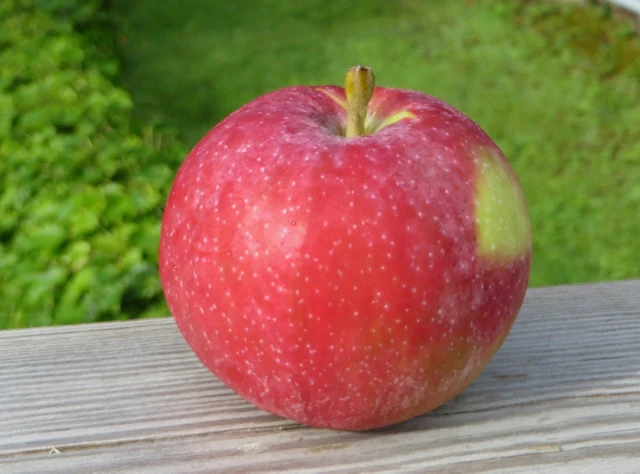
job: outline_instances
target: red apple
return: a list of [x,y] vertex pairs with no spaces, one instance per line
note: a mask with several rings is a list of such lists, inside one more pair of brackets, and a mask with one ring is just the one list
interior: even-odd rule
[[522,304],[530,273],[531,233],[527,207],[519,181],[497,145],[472,120],[439,99],[418,92],[374,86],[371,70],[357,66],[347,72],[346,89],[334,86],[284,88],[255,99],[220,122],[191,151],[176,176],[163,217],[160,250],[160,274],[167,302],[187,343],[206,366],[234,391],[262,409],[312,426],[360,431],[392,424],[429,412],[457,395],[473,381],[503,343]]

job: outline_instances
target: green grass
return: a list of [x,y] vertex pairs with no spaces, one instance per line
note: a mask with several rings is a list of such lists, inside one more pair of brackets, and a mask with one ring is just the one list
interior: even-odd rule
[[640,277],[640,43],[626,23],[614,19],[602,8],[515,0],[426,2],[418,0],[347,2],[312,0],[290,2],[281,0],[225,2],[202,0],[112,0],[112,8],[122,24],[121,51],[124,62],[124,85],[133,95],[139,120],[163,120],[176,127],[188,145],[193,145],[204,133],[229,113],[260,94],[292,84],[341,84],[345,69],[360,62],[373,67],[380,85],[420,90],[442,98],[471,116],[492,136],[508,156],[522,181],[531,212],[534,234],[532,286]]

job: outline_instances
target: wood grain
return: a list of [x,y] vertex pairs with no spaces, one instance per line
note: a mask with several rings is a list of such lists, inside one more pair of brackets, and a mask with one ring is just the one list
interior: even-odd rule
[[173,472],[294,472],[298,473],[421,472],[575,472],[640,473],[640,280],[621,282],[531,289],[509,339],[477,381],[459,397],[434,412],[399,425],[363,434],[313,429],[264,413],[239,398],[205,370],[183,341],[171,319],[0,331],[0,473]]

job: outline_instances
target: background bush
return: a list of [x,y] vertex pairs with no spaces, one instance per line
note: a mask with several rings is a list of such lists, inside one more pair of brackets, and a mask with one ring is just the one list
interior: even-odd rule
[[453,0],[445,2],[369,0],[365,2],[253,0],[222,2],[203,0],[83,0],[0,0],[0,328],[71,323],[168,315],[157,276],[157,249],[162,208],[174,175],[189,147],[219,120],[257,95],[288,85],[340,83],[346,68],[361,62],[374,67],[380,85],[415,89],[436,95],[470,115],[497,141],[515,167],[527,195],[534,231],[532,286],[640,277],[640,218],[640,42],[630,23],[616,19],[606,7],[585,7],[561,2],[512,0]]
[[139,130],[134,127],[131,118],[132,102],[129,95],[117,86],[119,67],[113,52],[113,33],[98,1],[82,0],[0,0],[0,328],[70,323],[168,314],[164,305],[157,273],[157,247],[162,205],[177,165],[184,157],[185,149],[169,133],[150,128]]

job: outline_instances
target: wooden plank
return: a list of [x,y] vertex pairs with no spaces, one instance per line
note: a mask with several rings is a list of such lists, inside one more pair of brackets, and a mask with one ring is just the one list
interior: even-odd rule
[[396,426],[367,433],[351,433],[312,429],[264,413],[243,401],[208,373],[186,346],[171,319],[165,319],[0,332],[0,472],[84,473],[89,472],[433,472],[640,472],[640,280],[634,281],[531,289],[510,337],[478,380],[460,396],[434,412]]

